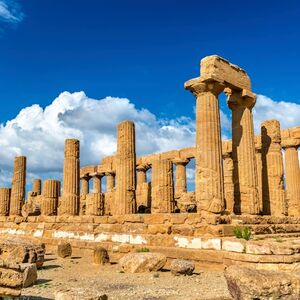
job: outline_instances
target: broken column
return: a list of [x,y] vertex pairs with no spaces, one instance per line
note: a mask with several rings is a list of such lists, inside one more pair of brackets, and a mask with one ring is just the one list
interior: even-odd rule
[[85,174],[85,175],[81,177],[81,195],[85,195],[89,193],[89,184],[90,176],[87,174]]
[[261,131],[262,145],[262,185],[263,209],[263,213],[276,216],[281,216],[287,214],[287,209],[285,199],[284,186],[283,177],[284,179],[283,166],[283,162],[281,150],[281,142],[280,123],[276,120],[268,120],[262,123]]
[[175,204],[174,201],[174,197],[173,174],[173,169],[172,162],[167,159],[155,159],[152,164],[152,169],[151,192],[152,199],[151,204],[151,213],[170,213],[174,211]]
[[118,124],[117,135],[117,144],[116,167],[116,182],[115,205],[115,213],[120,215],[125,214],[130,214],[135,213],[136,209],[136,199],[135,195],[136,183],[136,173],[135,169],[136,165],[135,140],[135,126],[133,122],[129,121],[125,121]]
[[11,189],[9,188],[0,188],[0,214],[1,216],[5,216],[9,215],[9,211],[10,199]]
[[259,214],[259,201],[258,190],[257,171],[255,151],[254,131],[252,111],[256,101],[256,95],[252,93],[248,90],[236,91],[232,89],[226,88],[225,92],[228,96],[227,100],[229,108],[232,110],[232,154],[234,166],[233,174],[234,182],[234,193],[235,203],[234,212],[237,214],[250,214],[252,215]]
[[60,195],[60,181],[58,180],[46,179],[43,184],[42,194],[41,207],[41,214],[46,216],[50,216],[55,215],[57,214],[58,200],[58,199]]
[[12,182],[11,196],[10,207],[10,215],[13,215],[20,216],[21,214],[22,207],[25,201],[25,196],[26,174],[26,157],[24,156],[20,156],[15,158],[14,164],[14,168]]
[[59,209],[59,215],[78,215],[79,211],[80,187],[80,144],[79,140],[75,139],[66,139],[65,144],[65,154],[64,163],[63,180],[62,197],[60,198]]
[[233,173],[233,169],[232,148],[232,142],[230,141],[223,141],[222,146],[223,158],[224,180],[224,190],[225,200],[226,210],[231,213],[235,212],[234,211],[234,192]]
[[37,178],[33,180],[33,184],[32,191],[34,194],[34,195],[38,196],[36,195],[41,195],[41,179]]
[[140,214],[141,213],[145,212],[146,208],[151,206],[150,205],[150,198],[149,191],[150,191],[148,182],[147,181],[147,176],[146,172],[151,167],[147,164],[140,164],[136,166],[137,174],[137,179],[136,196],[137,210]]
[[107,172],[105,173],[106,177],[106,192],[113,192],[115,185],[115,174],[112,172]]
[[86,196],[85,209],[85,215],[92,216],[100,216],[104,214],[104,195],[101,193],[90,193]]
[[189,159],[188,159],[176,158],[178,159],[174,159],[173,162],[174,163],[176,167],[175,180],[175,198],[180,198],[182,194],[186,193],[187,191],[186,169],[186,165],[189,163]]

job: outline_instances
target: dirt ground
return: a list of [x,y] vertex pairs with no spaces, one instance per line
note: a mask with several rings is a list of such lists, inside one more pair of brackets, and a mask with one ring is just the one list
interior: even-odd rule
[[142,300],[189,299],[199,299],[212,300],[231,299],[227,287],[223,272],[219,271],[209,271],[201,270],[190,276],[174,276],[168,270],[152,273],[127,274],[122,272],[117,264],[111,264],[103,266],[93,265],[91,257],[74,257],[63,259],[58,258],[51,254],[47,254],[44,266],[38,270],[38,281],[34,286],[24,289],[22,293],[23,299],[54,299],[54,292],[71,289],[75,289],[79,295],[85,295],[89,294],[97,295],[106,294],[109,300],[118,299]]

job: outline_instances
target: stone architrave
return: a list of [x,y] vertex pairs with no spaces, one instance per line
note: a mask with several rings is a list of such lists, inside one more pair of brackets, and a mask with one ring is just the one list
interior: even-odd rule
[[22,207],[24,204],[25,200],[25,196],[26,174],[26,157],[24,156],[20,156],[15,158],[14,164],[14,168],[12,182],[11,196],[10,205],[10,215],[15,215],[19,216],[21,215]]
[[52,216],[57,214],[58,200],[58,199],[60,195],[60,180],[46,179],[43,183],[42,195],[41,206],[41,214],[47,216]]
[[228,95],[227,102],[229,107],[232,111],[232,155],[234,167],[233,173],[234,183],[234,197],[235,201],[234,212],[237,214],[247,214],[254,215],[259,214],[260,209],[259,202],[258,188],[257,171],[255,148],[254,131],[252,111],[256,101],[256,95],[248,91],[243,90],[238,92],[227,87],[224,92]]
[[151,208],[151,213],[169,213],[173,212],[175,206],[174,199],[173,171],[173,166],[171,160],[165,159],[157,159],[153,161],[152,166],[151,194],[152,195]]
[[80,144],[79,140],[75,139],[66,139],[65,144],[65,152],[64,165],[63,180],[62,197],[60,198],[58,211],[60,215],[70,215],[70,216],[79,214],[80,194]]
[[262,151],[262,181],[263,213],[268,215],[279,216],[286,215],[287,211],[284,188],[284,180],[283,161],[281,149],[281,144],[280,123],[276,120],[266,120],[261,125]]
[[9,209],[10,201],[11,189],[9,188],[0,188],[0,216],[5,216],[9,215]]
[[224,190],[225,198],[226,210],[231,213],[235,212],[234,211],[234,192],[233,173],[233,169],[232,148],[232,142],[228,140],[224,141],[223,140],[222,150],[223,154],[223,158],[224,180]]
[[178,199],[185,193],[187,192],[187,187],[186,170],[186,166],[189,162],[191,160],[187,159],[177,158],[178,159],[174,159],[173,162],[174,163],[176,167],[175,180],[175,198]]
[[119,215],[131,214],[136,212],[136,199],[135,195],[136,183],[136,163],[135,140],[135,126],[133,122],[129,121],[123,121],[118,125],[117,132],[117,144],[116,167],[116,182],[115,205],[115,213]]

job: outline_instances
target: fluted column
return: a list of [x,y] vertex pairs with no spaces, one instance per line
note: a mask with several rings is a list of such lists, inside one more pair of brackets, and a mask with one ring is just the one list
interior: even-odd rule
[[80,148],[80,144],[79,140],[73,139],[67,139],[65,142],[65,157],[64,162],[63,183],[62,196],[60,200],[59,209],[59,215],[78,215],[79,211],[79,205],[80,183],[80,153],[79,155]]
[[187,188],[186,171],[186,166],[189,162],[189,159],[182,159],[178,158],[178,159],[173,160],[173,164],[174,163],[176,167],[175,178],[175,198],[180,198],[182,194],[187,192]]
[[115,205],[116,213],[121,215],[124,214],[130,214],[135,213],[136,209],[136,199],[135,195],[136,183],[136,174],[135,170],[136,164],[135,141],[135,127],[133,122],[129,121],[125,121],[118,124],[117,145],[116,184]]
[[255,150],[257,171],[258,187],[259,206],[260,212],[263,213],[263,207],[262,188],[262,149],[261,136],[259,135],[260,136],[255,136]]
[[196,163],[195,186],[197,208],[197,212],[200,213],[201,211],[219,214],[225,209],[224,196],[223,176],[222,161],[221,139],[220,124],[220,117],[218,97],[224,86],[216,82],[205,82],[201,81],[201,78],[196,78],[185,83],[185,88],[191,91],[196,97],[196,152],[195,159]]
[[37,178],[33,180],[33,186],[32,191],[34,194],[35,195],[41,195],[41,179]]
[[103,174],[97,174],[93,175],[93,192],[96,193],[101,193],[102,191],[102,180],[101,180],[103,176]]
[[162,159],[158,159],[153,161],[152,168],[151,193],[152,198],[151,205],[151,213],[170,213],[174,211],[174,205],[175,207],[174,198],[173,173],[172,161],[166,159],[160,160]]
[[9,209],[10,201],[11,189],[9,188],[0,188],[0,214],[1,216],[5,216],[9,215]]
[[81,177],[81,195],[85,195],[89,193],[89,184],[90,176],[86,175],[85,175]]
[[284,187],[284,183],[283,179],[284,175],[283,170],[283,162],[281,150],[281,142],[280,123],[276,120],[268,120],[262,123],[261,133],[262,143],[262,182],[263,210],[264,214],[270,214],[276,216],[281,216],[287,214],[287,209],[285,200]]
[[147,164],[141,164],[136,167],[137,173],[137,178],[136,197],[137,208],[138,212],[139,212],[147,207],[150,206],[149,192],[148,190],[149,186],[147,182],[147,176],[146,172],[151,167]]
[[106,179],[106,191],[109,192],[113,192],[115,185],[115,174],[112,172],[107,172],[105,173]]
[[222,150],[223,154],[223,158],[224,180],[224,188],[225,200],[226,210],[231,213],[235,212],[234,211],[234,192],[233,173],[233,169],[232,148],[232,142],[230,141],[223,141],[223,145]]
[[232,110],[232,154],[234,166],[234,191],[235,205],[234,210],[236,214],[250,214],[252,215],[259,214],[259,199],[258,190],[257,171],[255,151],[254,131],[252,109],[256,101],[256,95],[249,92],[244,98],[241,92],[237,92],[227,88],[225,91],[228,97],[227,100],[229,108]]
[[288,216],[300,216],[300,171],[298,153],[297,149],[299,145],[290,145],[285,147],[285,168],[286,186],[288,206]]
[[10,207],[10,215],[16,215],[20,216],[21,214],[22,207],[25,201],[25,196],[26,174],[26,157],[22,156],[20,156],[15,158],[14,164],[14,168],[12,182],[11,196]]
[[60,181],[58,180],[46,179],[43,183],[42,195],[41,206],[41,214],[46,216],[50,216],[55,215],[57,214],[58,200],[58,199],[60,195]]

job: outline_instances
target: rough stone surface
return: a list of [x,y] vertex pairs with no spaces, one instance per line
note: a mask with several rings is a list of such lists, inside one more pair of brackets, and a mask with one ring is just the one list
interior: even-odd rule
[[109,263],[109,257],[108,253],[106,249],[102,247],[97,247],[94,251],[94,262],[95,264],[99,264],[103,265],[107,263]]
[[0,215],[5,216],[9,215],[10,198],[11,190],[10,188],[0,188]]
[[195,268],[195,266],[194,262],[186,260],[184,260],[176,259],[172,261],[170,268],[172,274],[177,275],[192,275]]
[[60,242],[57,247],[57,255],[62,258],[70,257],[72,254],[72,248],[70,243],[66,242]]
[[132,273],[149,272],[157,271],[163,268],[166,262],[166,256],[162,254],[158,253],[151,253],[147,252],[149,253],[130,253],[126,255],[120,259],[119,263],[122,269],[126,272]]

